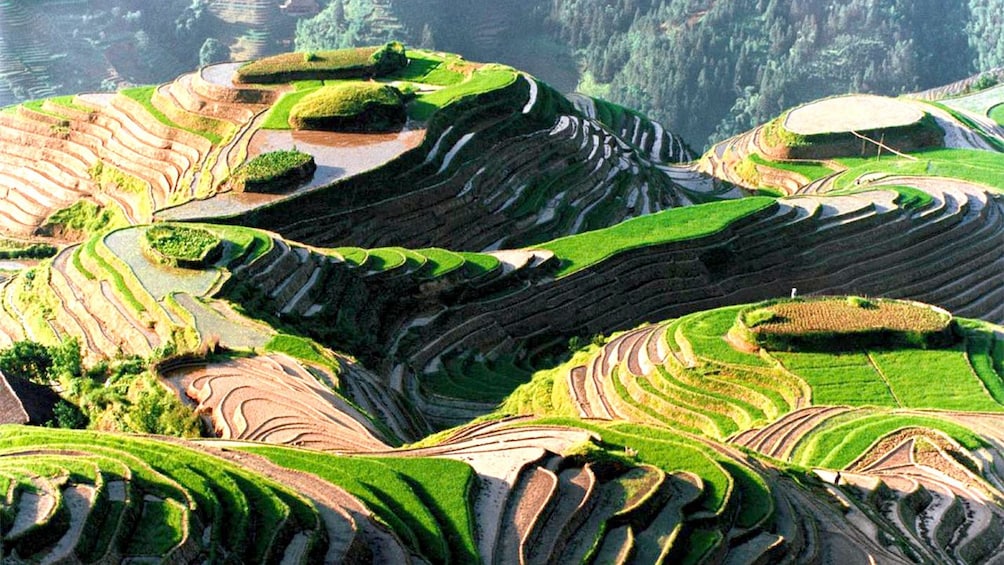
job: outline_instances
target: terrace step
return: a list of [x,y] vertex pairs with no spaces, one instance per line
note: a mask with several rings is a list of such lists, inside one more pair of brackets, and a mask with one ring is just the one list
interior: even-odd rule
[[523,556],[524,542],[527,538],[536,520],[555,494],[558,484],[558,477],[546,468],[547,462],[542,465],[533,467],[523,473],[509,497],[509,502],[503,516],[494,558],[494,563],[503,564],[520,562]]
[[637,563],[654,563],[663,561],[668,555],[682,527],[684,517],[683,508],[695,501],[704,490],[704,483],[700,477],[692,473],[682,472],[671,475],[666,483],[671,490],[670,498],[651,519],[648,527],[638,527],[635,536],[635,551],[632,562]]
[[535,526],[528,539],[534,542],[527,544],[530,549],[526,556],[526,564],[550,563],[559,558],[574,533],[587,518],[596,502],[594,494],[597,487],[597,479],[589,465],[584,467],[567,469],[558,474],[559,482],[553,505],[546,521]]
[[295,445],[307,445],[319,449],[362,452],[386,449],[386,445],[379,438],[380,434],[366,416],[315,380],[314,376],[289,357],[282,356],[239,359],[220,364],[175,368],[164,376],[179,382],[179,387],[199,404],[200,409],[212,413],[214,423],[224,438],[243,439]]
[[[587,518],[580,524],[560,555],[561,562],[580,562],[595,551],[596,544],[600,543],[600,538],[606,529],[616,523],[610,521],[629,508],[629,501],[625,498],[626,489],[621,476],[600,484],[596,491],[596,501]],[[627,545],[625,540],[620,547]]]
[[799,440],[827,419],[850,410],[845,407],[824,407],[803,408],[789,413],[779,420],[763,428],[748,430],[730,440],[731,443],[744,446],[774,458],[786,460]]

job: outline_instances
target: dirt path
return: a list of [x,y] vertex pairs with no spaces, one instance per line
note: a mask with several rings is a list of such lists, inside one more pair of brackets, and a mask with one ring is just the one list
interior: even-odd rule
[[63,536],[52,548],[49,554],[41,561],[41,565],[48,565],[56,563],[69,557],[69,553],[75,548],[85,525],[95,494],[95,490],[92,486],[76,485],[63,490],[64,503],[70,512],[69,527]]
[[50,515],[56,504],[56,500],[53,494],[48,491],[50,484],[38,478],[31,478],[32,482],[39,492],[22,492],[18,505],[18,510],[13,524],[6,537],[10,539],[21,534]]

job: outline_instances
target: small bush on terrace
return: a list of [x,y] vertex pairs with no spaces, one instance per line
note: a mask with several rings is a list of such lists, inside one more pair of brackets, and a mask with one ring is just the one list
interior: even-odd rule
[[261,154],[239,167],[229,182],[232,189],[239,191],[264,192],[274,192],[299,183],[311,177],[316,169],[316,164],[312,155],[294,149],[289,150],[280,150]]
[[306,96],[291,109],[289,119],[290,126],[296,129],[365,131],[394,129],[400,127],[407,119],[402,94],[395,88],[388,85],[360,82],[325,86]]
[[215,235],[204,229],[172,225],[157,225],[149,228],[145,231],[144,242],[148,248],[156,254],[156,258],[173,265],[184,266],[188,265],[205,264],[220,248],[221,240]]
[[847,299],[848,304],[854,307],[861,308],[875,308],[876,306],[872,301],[866,298],[857,296],[849,296]]

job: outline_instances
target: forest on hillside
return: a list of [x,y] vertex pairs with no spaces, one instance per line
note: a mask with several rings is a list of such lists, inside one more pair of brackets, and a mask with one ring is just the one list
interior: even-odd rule
[[682,135],[695,148],[750,128],[801,102],[849,91],[896,94],[937,86],[1004,64],[1004,0],[850,0],[838,3],[815,0],[505,0],[327,0],[318,14],[293,16],[280,12],[279,2],[210,0],[63,2],[0,0],[0,106],[27,98],[140,83],[163,82],[195,64],[264,55],[292,49],[311,50],[402,40],[409,44],[463,53],[470,60],[500,61],[525,69],[563,91],[580,90],[645,112]]

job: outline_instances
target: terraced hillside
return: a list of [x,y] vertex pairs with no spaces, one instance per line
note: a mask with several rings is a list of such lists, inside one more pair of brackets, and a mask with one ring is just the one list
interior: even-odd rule
[[[502,411],[538,415],[556,412],[594,420],[631,421],[721,441],[799,467],[835,469],[816,473],[832,486],[827,487],[848,511],[849,520],[871,522],[872,536],[893,541],[910,560],[983,563],[999,552],[1004,536],[994,524],[1001,516],[1001,482],[995,462],[1001,457],[998,428],[1004,409],[1001,327],[981,322],[957,319],[957,342],[930,349],[885,346],[887,339],[867,348],[838,330],[812,343],[825,344],[827,351],[770,351],[736,341],[735,330],[744,313],[779,309],[775,300],[761,305],[730,307],[706,311],[620,333],[553,370],[540,373],[503,405]],[[841,308],[849,299],[793,303],[814,307],[824,319],[829,308],[847,324],[854,316]],[[904,314],[891,312],[886,323],[895,324]]]
[[[207,67],[161,86],[125,90],[115,95],[86,95],[37,101],[6,109],[0,116],[3,126],[0,149],[5,171],[2,184],[7,195],[0,210],[5,233],[25,236],[40,232],[48,216],[82,198],[122,212],[131,223],[149,222],[156,214],[163,217],[242,214],[238,221],[277,230],[301,241],[356,244],[463,245],[482,248],[606,226],[628,217],[696,201],[723,189],[686,168],[669,174],[660,167],[688,156],[683,146],[658,126],[636,114],[607,128],[600,117],[586,117],[561,95],[531,77],[505,67],[467,63],[457,56],[413,51],[410,65],[384,80],[418,93],[409,105],[411,122],[392,144],[383,136],[339,134],[313,135],[280,131],[292,104],[321,85],[310,80],[278,85],[234,84],[235,63]],[[229,194],[178,210],[163,209],[228,190],[228,176],[247,160],[264,151],[296,146],[317,153],[320,171],[302,194],[255,198]],[[313,211],[294,225],[285,219],[289,208]],[[329,227],[320,234],[310,228],[320,221]],[[481,226],[477,233],[463,229],[471,224]],[[358,157],[369,151],[377,158]],[[248,211],[270,203],[266,210]]]
[[[991,89],[939,102],[910,98],[893,99],[871,96],[846,96],[811,103],[795,109],[760,127],[715,145],[699,162],[701,171],[748,189],[784,194],[822,193],[867,186],[888,176],[882,173],[900,173],[893,176],[926,176],[973,182],[998,190],[1003,187],[995,154],[1004,151],[1004,129],[989,116],[1000,99],[1001,89]],[[867,117],[877,112],[884,114],[885,123],[874,122]]]
[[[999,130],[988,122],[996,90],[935,105],[907,100],[856,100],[864,109],[884,108],[885,124],[838,111],[841,98],[805,106],[694,161],[684,142],[631,110],[582,96],[566,97],[518,70],[433,52],[380,48],[299,54],[200,69],[167,85],[30,103],[0,113],[5,246],[17,263],[0,263],[0,381],[53,391],[51,413],[36,423],[90,428],[88,432],[0,426],[0,551],[5,562],[170,562],[813,563],[997,563],[1004,548],[1004,338],[1004,229]],[[27,389],[5,385],[0,400],[23,423]],[[399,132],[363,128],[397,112],[407,117]],[[43,239],[57,245],[51,259],[30,259],[24,250]],[[352,131],[296,130],[305,115]]]

